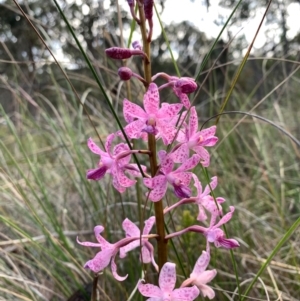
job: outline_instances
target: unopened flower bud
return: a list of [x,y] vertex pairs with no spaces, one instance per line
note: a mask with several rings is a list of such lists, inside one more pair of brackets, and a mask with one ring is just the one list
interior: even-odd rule
[[175,88],[180,90],[181,92],[185,94],[189,94],[193,92],[197,89],[197,85],[194,79],[187,77],[183,77],[181,78],[175,82]]
[[147,20],[152,19],[153,15],[153,9],[154,1],[152,0],[144,0],[144,9],[145,17]]
[[132,77],[133,73],[131,69],[127,67],[123,67],[119,68],[118,72],[119,78],[120,76],[121,80],[126,81],[130,79]]
[[132,55],[131,50],[126,48],[113,47],[105,50],[107,56],[114,59],[127,59],[131,57]]

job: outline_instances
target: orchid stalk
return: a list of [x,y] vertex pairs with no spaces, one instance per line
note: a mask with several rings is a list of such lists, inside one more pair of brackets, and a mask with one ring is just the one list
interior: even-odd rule
[[[127,1],[132,15],[140,27],[143,43],[133,42],[133,49],[113,47],[106,50],[106,54],[113,59],[126,59],[135,55],[144,62],[144,76],[137,74],[127,67],[122,67],[117,71],[121,80],[128,81],[135,77],[146,87],[142,107],[127,99],[123,99],[124,135],[118,131],[107,136],[103,151],[90,137],[87,144],[90,151],[99,156],[98,166],[86,172],[87,179],[97,181],[102,180],[107,174],[111,176],[113,186],[119,193],[123,193],[135,184],[137,178],[143,178],[145,194],[145,203],[149,201],[154,203],[154,215],[144,221],[144,226],[138,225],[126,218],[121,225],[125,233],[125,237],[114,243],[110,243],[101,236],[103,225],[96,226],[94,230],[97,243],[77,241],[81,246],[101,248],[99,252],[84,265],[88,269],[98,274],[110,264],[114,278],[119,281],[124,281],[127,276],[118,275],[115,260],[118,253],[121,260],[138,247],[140,251],[140,263],[151,264],[158,274],[158,286],[150,283],[145,283],[145,279],[139,279],[137,287],[140,293],[151,300],[195,300],[199,294],[210,299],[216,297],[213,289],[207,285],[217,275],[217,269],[207,270],[210,262],[210,244],[227,249],[239,248],[239,242],[233,238],[227,238],[221,227],[232,219],[235,208],[230,205],[229,210],[224,216],[221,204],[225,202],[224,197],[216,197],[211,193],[217,186],[218,180],[217,176],[212,177],[210,183],[204,187],[193,170],[199,165],[205,168],[209,167],[211,158],[207,148],[212,147],[219,141],[216,135],[216,125],[199,131],[196,107],[190,103],[188,95],[197,89],[197,84],[194,79],[187,77],[180,78],[160,72],[152,76],[150,47],[153,27],[152,15],[153,1],[137,0],[138,18],[134,12],[135,1]],[[188,232],[194,232],[205,238],[206,248],[199,257],[189,278],[184,280],[179,288],[175,289],[176,279],[176,264],[168,262],[167,241]],[[197,218],[200,225],[192,225],[167,235],[165,231],[165,216],[176,208],[186,204],[195,204],[199,210]],[[160,100],[161,89],[169,89],[179,98],[179,103],[169,104]],[[139,167],[130,161],[132,154],[149,156],[149,165]],[[178,200],[173,204],[164,208],[165,196],[170,188]],[[148,150],[134,149],[130,144],[135,140],[147,141]],[[159,86],[154,81],[160,76],[168,82]],[[157,150],[157,140],[162,140],[164,149]],[[157,248],[156,253],[151,241],[157,239]],[[130,140],[129,144],[124,143],[125,134]],[[155,235],[150,233],[155,223],[156,229]],[[146,172],[150,167],[150,175]]]

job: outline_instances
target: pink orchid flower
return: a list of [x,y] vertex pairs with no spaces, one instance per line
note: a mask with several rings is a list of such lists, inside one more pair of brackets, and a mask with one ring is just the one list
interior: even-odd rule
[[[128,244],[120,249],[120,258],[124,258],[127,254],[130,251],[140,246],[141,245],[142,246],[141,250],[141,254],[140,258],[143,263],[148,263],[152,262],[153,265],[158,272],[158,267],[155,261],[154,257],[154,253],[153,246],[149,243],[148,238],[142,238],[140,239]],[[126,234],[126,237],[140,237],[141,235],[140,229],[132,222],[127,218],[123,221],[122,226]],[[145,221],[145,227],[144,227],[142,235],[148,235],[150,232],[155,222],[155,217],[153,216],[151,217]]]
[[98,242],[99,243],[87,242],[80,242],[77,237],[77,242],[81,245],[89,247],[100,247],[101,251],[97,253],[95,257],[85,263],[84,268],[87,268],[96,273],[98,273],[108,266],[111,262],[111,267],[112,273],[115,279],[119,281],[124,281],[127,277],[127,275],[123,277],[118,275],[117,271],[117,267],[115,263],[115,258],[119,250],[119,249],[136,240],[140,240],[140,237],[130,237],[122,239],[116,243],[112,244],[106,241],[101,235],[104,229],[104,226],[96,226],[94,229],[95,236]]
[[185,171],[192,169],[199,163],[200,157],[195,154],[174,171],[173,172],[174,163],[170,156],[168,155],[166,151],[162,150],[158,152],[158,154],[161,164],[160,169],[158,175],[152,178],[144,178],[143,180],[146,187],[152,189],[149,195],[149,199],[154,202],[156,202],[162,199],[166,192],[168,183],[173,186],[175,195],[180,198],[185,198],[190,197],[191,193],[191,189],[188,187],[192,177],[192,173]]
[[217,272],[214,268],[214,270],[206,270],[210,260],[210,256],[208,252],[202,250],[202,254],[198,259],[191,274],[190,273],[190,278],[186,279],[182,284],[181,287],[185,287],[191,285],[196,285],[200,291],[204,298],[205,297],[209,297],[207,298],[212,299],[215,297],[215,293],[213,289],[206,284],[209,282],[216,276]]
[[160,101],[158,89],[155,83],[151,83],[147,91],[144,96],[144,106],[145,112],[142,108],[126,99],[123,101],[123,112],[125,120],[129,123],[125,128],[126,133],[130,139],[137,139],[143,136],[144,132],[155,135],[159,134],[162,139],[164,144],[167,145],[172,142],[176,132],[174,125],[169,123],[179,112],[182,108],[182,104],[171,104],[163,103],[161,108],[159,108]]
[[[196,232],[201,233],[206,237],[207,241],[207,243],[214,243],[214,244],[217,248],[222,247],[228,249],[230,249],[235,248],[240,246],[237,240],[233,239],[227,239],[223,230],[219,228],[222,225],[228,222],[232,217],[233,213],[235,209],[233,206],[229,206],[230,211],[221,218],[218,223],[214,224],[215,219],[211,219],[213,220],[208,228],[202,226],[194,225],[186,228],[180,231],[167,235],[165,238],[168,239],[181,235],[187,232]],[[209,244],[207,244],[207,252],[209,249]]]
[[197,203],[199,208],[199,213],[197,219],[197,220],[202,221],[206,221],[207,217],[205,210],[209,212],[211,215],[211,219],[215,219],[219,216],[222,216],[222,208],[220,204],[225,203],[225,199],[221,197],[217,197],[215,202],[214,198],[210,195],[211,191],[215,189],[216,188],[218,183],[217,181],[217,177],[216,176],[211,178],[211,181],[209,185],[206,185],[204,191],[202,191],[202,187],[201,183],[195,175],[193,175],[194,183],[195,188],[196,186],[197,192],[197,196],[190,199],[195,199],[195,203]]
[[140,282],[138,286],[138,289],[142,295],[146,297],[151,297],[147,301],[191,301],[196,299],[199,294],[199,289],[195,286],[176,289],[174,290],[176,282],[176,267],[174,263],[166,262],[162,268],[159,277],[159,287],[151,284],[144,284]]
[[209,147],[213,146],[217,143],[218,139],[215,135],[216,130],[216,126],[211,127],[197,132],[198,128],[198,118],[197,113],[195,107],[191,107],[190,113],[189,124],[185,124],[185,127],[184,131],[180,131],[177,137],[177,139],[180,143],[176,146],[172,152],[172,157],[175,163],[179,163],[183,162],[189,158],[189,152],[191,148],[194,151],[200,156],[202,165],[205,167],[208,167],[210,163],[210,156],[208,152],[204,147]]
[[226,200],[221,197],[217,197],[215,202],[214,198],[210,195],[211,191],[215,189],[217,185],[217,178],[216,176],[211,179],[210,185],[206,185],[204,191],[202,191],[202,186],[196,175],[192,174],[197,192],[197,196],[183,199],[169,207],[164,210],[164,214],[183,204],[196,203],[199,207],[199,212],[197,220],[201,221],[205,221],[207,219],[206,210],[211,214],[211,218],[215,220],[218,216],[222,216],[222,209],[221,204]]
[[[96,154],[100,156],[100,160],[98,164],[98,168],[88,170],[86,175],[87,179],[98,180],[102,179],[106,173],[111,174],[113,179],[112,182],[114,187],[121,193],[125,191],[127,187],[133,186],[136,182],[136,180],[129,179],[125,174],[125,171],[135,176],[140,176],[140,174],[136,164],[129,164],[131,154],[139,151],[130,150],[127,144],[123,143],[117,144],[111,152],[112,142],[116,134],[111,134],[106,138],[105,148],[106,152],[102,151],[94,142],[91,137],[88,140],[88,146],[91,151]],[[142,166],[143,170],[147,169],[143,166]]]

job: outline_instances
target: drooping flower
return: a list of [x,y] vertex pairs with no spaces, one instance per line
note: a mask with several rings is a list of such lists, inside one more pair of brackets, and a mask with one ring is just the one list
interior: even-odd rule
[[104,226],[96,226],[94,229],[95,236],[98,242],[99,243],[87,242],[80,242],[77,237],[77,242],[81,245],[89,247],[97,247],[101,248],[101,251],[97,253],[95,257],[85,263],[84,267],[96,273],[98,273],[108,266],[111,262],[111,267],[112,273],[115,279],[122,281],[126,279],[127,275],[123,277],[118,275],[117,271],[117,267],[115,263],[115,258],[119,250],[119,249],[136,240],[140,239],[140,237],[130,237],[122,239],[116,243],[112,244],[105,240],[101,235],[104,229]]
[[[127,254],[130,251],[142,245],[140,258],[143,263],[148,263],[152,262],[152,263],[156,269],[157,270],[158,270],[158,266],[155,262],[153,250],[153,246],[151,244],[148,240],[148,238],[142,238],[140,239],[135,241],[125,246],[120,249],[120,258],[124,258]],[[123,221],[122,226],[126,234],[126,237],[139,237],[141,236],[140,229],[132,222],[127,218]],[[142,235],[145,235],[149,234],[155,222],[155,217],[153,216],[151,217],[145,221],[145,224]]]
[[152,178],[144,178],[143,180],[146,187],[152,189],[149,195],[149,200],[156,202],[160,200],[165,195],[167,188],[168,183],[173,186],[175,195],[180,198],[186,198],[190,197],[191,193],[191,189],[189,187],[190,182],[192,177],[192,173],[186,171],[195,167],[199,163],[200,157],[195,154],[174,171],[173,172],[174,163],[170,156],[164,150],[160,150],[158,154],[161,163],[159,173],[158,175]]
[[205,187],[204,191],[202,191],[202,187],[201,183],[198,178],[194,175],[193,174],[194,183],[196,184],[194,184],[197,190],[197,196],[195,197],[195,201],[198,205],[199,209],[199,213],[197,219],[197,220],[202,221],[206,221],[207,217],[205,210],[207,210],[211,215],[211,219],[215,219],[219,216],[222,216],[222,208],[220,204],[225,203],[225,199],[221,197],[217,197],[215,202],[214,198],[210,195],[211,191],[215,189],[217,185],[217,178],[216,176],[212,178],[210,184]]
[[[117,144],[111,152],[112,142],[116,134],[111,134],[106,138],[105,148],[106,152],[102,151],[94,142],[90,137],[88,140],[88,146],[91,151],[96,154],[100,156],[100,160],[98,164],[98,168],[88,170],[86,175],[87,179],[98,180],[102,179],[106,173],[111,174],[113,179],[112,182],[114,187],[121,193],[125,191],[127,187],[133,186],[136,182],[136,180],[129,179],[125,174],[125,171],[135,176],[139,175],[138,167],[134,164],[129,164],[130,158],[132,153],[137,152],[130,150],[127,144],[123,143]],[[146,167],[141,167],[144,169]]]
[[[195,225],[188,227],[180,231],[167,235],[165,238],[168,239],[178,236],[179,236],[187,232],[197,232],[202,234],[206,237],[207,241],[207,243],[214,243],[214,244],[217,248],[222,247],[228,249],[239,247],[239,245],[238,241],[234,239],[230,239],[226,238],[224,231],[220,228],[220,226],[228,222],[232,217],[233,213],[235,209],[233,206],[229,206],[230,211],[221,218],[218,223],[215,224],[215,219],[210,220],[213,221],[209,226],[210,227],[206,227]],[[207,244],[207,251],[209,251],[209,244]]]
[[202,253],[200,257],[199,257],[189,278],[184,281],[181,286],[181,287],[185,287],[191,285],[196,285],[200,291],[200,292],[203,296],[204,297],[209,297],[207,298],[212,299],[215,297],[215,293],[213,289],[206,284],[209,282],[216,276],[217,272],[214,268],[214,270],[206,270],[210,260],[210,256],[208,252],[204,251],[202,251]]
[[176,279],[176,267],[174,263],[166,262],[162,268],[159,277],[159,287],[151,284],[143,284],[141,281],[138,286],[138,289],[142,295],[146,297],[151,297],[147,301],[191,301],[196,299],[199,294],[199,289],[195,286],[175,289]]
[[194,203],[198,204],[199,209],[199,213],[197,219],[197,220],[201,221],[205,221],[207,218],[206,210],[211,214],[211,222],[216,220],[217,217],[222,216],[222,209],[221,204],[226,200],[221,197],[217,197],[215,202],[214,198],[210,195],[211,191],[215,189],[217,185],[217,178],[216,176],[212,178],[210,184],[205,187],[204,191],[202,191],[202,186],[196,175],[192,174],[194,181],[194,185],[197,190],[197,195],[193,197],[185,198],[176,203],[171,206],[166,208],[164,211],[165,214],[175,208],[184,204]]
[[189,158],[189,154],[190,148],[199,155],[201,159],[201,162],[204,167],[208,167],[210,163],[210,156],[208,152],[204,147],[209,147],[213,146],[217,143],[218,139],[215,135],[216,130],[216,126],[211,127],[197,132],[198,128],[198,120],[197,113],[195,107],[191,107],[190,114],[189,123],[184,125],[184,130],[180,131],[177,137],[177,141],[180,142],[175,148],[172,153],[172,157],[175,163],[179,163],[183,162]]
[[144,111],[142,108],[126,99],[123,101],[123,111],[125,120],[129,123],[125,128],[126,133],[130,139],[139,139],[144,132],[155,135],[158,134],[162,139],[165,145],[169,144],[173,141],[176,131],[174,124],[169,122],[171,120],[178,114],[182,107],[182,104],[171,104],[163,103],[160,109],[159,107],[160,101],[158,89],[155,83],[151,83],[147,91],[144,96]]

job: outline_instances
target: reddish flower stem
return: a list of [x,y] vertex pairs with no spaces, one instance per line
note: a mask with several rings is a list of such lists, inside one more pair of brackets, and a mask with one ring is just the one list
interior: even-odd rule
[[[167,261],[167,240],[165,239],[166,233],[165,235],[164,216],[162,200],[154,203],[155,214],[156,222],[156,227],[158,236],[157,240],[158,256],[158,265],[160,270]],[[149,61],[144,60],[144,77],[146,81],[146,90],[152,81],[151,76],[151,67],[150,44],[151,44],[148,40],[146,25],[146,20],[143,5],[137,0],[140,20],[140,27],[142,36],[143,44],[143,49],[145,53],[149,59]],[[155,136],[151,134],[148,134],[148,146],[150,153],[150,161],[151,177],[155,176],[158,168],[157,162],[156,149],[156,143]]]

